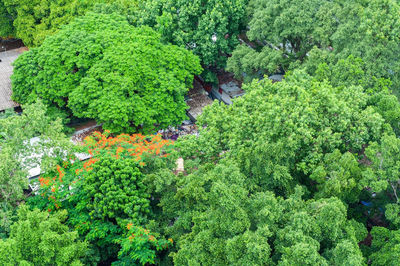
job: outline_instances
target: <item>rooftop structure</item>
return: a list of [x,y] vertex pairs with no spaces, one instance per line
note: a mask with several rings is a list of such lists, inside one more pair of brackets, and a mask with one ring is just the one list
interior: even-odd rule
[[244,95],[245,91],[241,89],[241,83],[239,80],[235,79],[233,74],[228,72],[222,71],[217,75],[218,79],[218,86],[213,85],[211,92],[212,97],[221,101],[228,105],[232,104],[232,100],[243,95]]

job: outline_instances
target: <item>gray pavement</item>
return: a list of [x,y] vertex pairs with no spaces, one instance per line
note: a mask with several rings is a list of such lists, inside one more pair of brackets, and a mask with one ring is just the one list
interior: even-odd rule
[[12,63],[24,50],[24,48],[17,49],[7,51],[0,52],[0,61],[1,59],[0,66],[0,111],[18,106],[20,105],[11,100],[11,94],[12,94],[10,77],[13,71]]

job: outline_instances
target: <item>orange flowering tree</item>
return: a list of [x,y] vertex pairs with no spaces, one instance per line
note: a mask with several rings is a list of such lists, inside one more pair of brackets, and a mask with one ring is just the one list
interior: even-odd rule
[[104,133],[94,132],[92,136],[87,137],[80,151],[88,154],[91,156],[88,160],[80,161],[76,158],[70,158],[66,161],[62,161],[53,172],[46,173],[46,175],[39,177],[40,188],[39,190],[41,198],[46,198],[47,207],[49,212],[59,208],[62,200],[76,192],[77,185],[81,179],[84,179],[98,171],[92,171],[95,164],[104,157],[123,161],[128,159],[133,161],[132,163],[142,172],[146,173],[150,172],[155,168],[154,163],[157,159],[168,159],[173,142],[169,140],[165,140],[159,135],[146,136],[141,134],[136,134],[130,135],[126,134],[122,134],[115,137],[110,136],[110,131],[105,131]]
[[160,135],[145,136],[140,134],[130,135],[123,134],[112,138],[107,130],[105,133],[95,132],[92,136],[85,138],[85,144],[81,147],[83,152],[90,154],[91,158],[85,161],[80,161],[72,158],[59,164],[54,171],[39,178],[40,186],[37,196],[31,199],[31,205],[45,209],[50,212],[60,209],[67,209],[69,214],[68,222],[71,227],[92,244],[98,252],[99,257],[96,261],[104,261],[112,257],[116,258],[119,247],[122,242],[118,241],[126,230],[126,224],[131,223],[138,227],[146,225],[148,216],[151,212],[150,191],[145,181],[146,174],[154,171],[159,163],[171,161],[170,151],[173,143],[167,140],[163,140]]

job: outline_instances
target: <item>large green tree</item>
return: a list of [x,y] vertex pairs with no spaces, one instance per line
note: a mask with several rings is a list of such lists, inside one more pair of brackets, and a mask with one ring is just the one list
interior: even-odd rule
[[337,23],[331,21],[333,1],[306,0],[308,1],[251,0],[248,6],[248,14],[249,18],[247,36],[251,43],[241,45],[236,48],[228,62],[228,69],[234,72],[236,76],[241,77],[243,72],[247,75],[251,77],[255,74],[266,73],[272,73],[285,71],[298,65],[307,58],[307,54],[314,46],[323,47],[327,47],[330,43],[329,38]]
[[[387,88],[388,82],[383,79],[363,80],[365,73],[358,60],[350,57],[332,65],[319,65],[314,78],[303,71],[295,71],[287,75],[283,82],[273,83],[267,79],[255,81],[244,87],[246,94],[229,106],[216,103],[205,110],[199,119],[200,135],[180,139],[176,145],[185,162],[186,175],[175,178],[166,174],[161,177],[165,180],[161,201],[165,217],[159,219],[170,221],[163,229],[177,241],[177,251],[173,254],[174,262],[181,264],[201,263],[206,264],[234,264],[235,260],[229,257],[238,252],[235,258],[242,258],[241,264],[258,264],[262,261],[284,265],[362,265],[366,262],[357,245],[366,235],[366,228],[353,220],[346,220],[347,214],[364,222],[368,219],[368,225],[385,224],[391,229],[398,230],[399,222],[399,141],[396,136],[400,104]],[[269,222],[263,232],[255,226],[259,220],[257,207],[248,201],[260,201],[268,190],[286,199],[276,204],[266,201],[259,206],[269,206],[259,214],[285,224],[279,225]],[[363,248],[365,256],[380,265],[387,262],[394,249],[372,238],[372,248]],[[397,232],[388,230],[386,234],[396,243]],[[364,207],[365,212],[361,213],[360,200],[369,207]],[[348,68],[353,75],[336,71]],[[299,198],[299,190],[305,190],[303,196]],[[238,245],[227,250],[234,243]]]
[[[248,0],[202,0],[198,1],[172,0],[153,0],[149,1],[144,1],[140,6],[140,12],[131,21],[140,25],[148,25],[159,31],[162,35],[163,39],[191,50],[200,57],[202,63],[205,68],[212,69],[224,67],[227,57],[238,43],[237,35],[244,26],[245,10]],[[207,75],[206,78],[212,78]]]
[[306,61],[317,66],[322,62],[336,62],[351,55],[363,59],[366,73],[370,76],[382,77],[391,79],[394,84],[393,88],[397,89],[399,82],[399,64],[397,60],[397,55],[400,51],[399,36],[400,25],[398,21],[400,10],[398,3],[392,0],[354,1],[341,0],[325,1],[309,0],[305,1],[251,0],[248,7],[249,21],[247,35],[250,45],[243,44],[237,47],[228,62],[228,70],[232,71],[240,78],[244,72],[247,78],[295,69]]
[[62,24],[67,24],[73,17],[84,14],[89,7],[96,2],[92,0],[76,1],[69,1],[51,0],[41,1],[35,0],[31,1],[21,0],[2,0],[9,13],[11,16],[15,37],[22,39],[25,45],[30,47],[40,45],[48,34],[50,35],[57,31]]
[[165,223],[165,232],[175,240],[177,249],[172,255],[175,264],[180,265],[341,265],[363,265],[364,259],[357,245],[366,235],[366,228],[353,220],[348,220],[345,205],[335,197],[306,201],[302,199],[302,189],[298,186],[293,194],[285,200],[267,191],[251,193],[245,177],[232,160],[224,160],[216,165],[212,164],[187,168],[187,174],[176,176],[171,183],[163,175],[164,185],[159,188],[164,191],[161,203],[164,217],[170,218]]
[[370,248],[371,250],[371,254],[369,258],[371,261],[371,265],[377,266],[380,265],[396,265],[400,263],[400,258],[399,254],[400,246],[400,234],[399,230],[389,230],[383,227],[375,227],[371,230],[371,234],[373,238],[372,244]]
[[42,212],[37,209],[30,211],[28,206],[22,205],[18,211],[18,221],[11,226],[11,230],[10,237],[4,240],[0,240],[0,264],[5,265],[83,265],[79,259],[85,257],[87,250],[87,243],[79,241],[77,232],[70,232],[68,227],[64,223],[67,217],[66,211],[59,212],[55,214],[51,215],[47,212]]
[[341,22],[336,31],[331,37],[333,50],[336,58],[344,58],[351,54],[362,59],[364,63],[367,74],[372,76],[389,78],[393,83],[393,90],[397,90],[400,83],[400,64],[397,59],[397,56],[400,51],[399,41],[400,23],[398,18],[400,17],[400,7],[397,0],[373,0],[371,1],[347,1],[338,8],[337,16]]
[[179,123],[186,118],[185,111],[187,107],[184,97],[188,89],[192,85],[193,75],[199,73],[201,69],[198,58],[185,49],[175,46],[161,43],[159,34],[147,27],[134,27],[129,24],[125,17],[115,14],[90,13],[85,16],[74,20],[54,35],[47,38],[43,45],[21,55],[14,63],[15,67],[12,79],[14,100],[23,103],[29,102],[38,97],[48,104],[77,117],[92,118],[103,124],[104,128],[115,132],[150,131],[156,126],[163,127]]
[[43,43],[44,39],[48,36],[53,34],[59,30],[61,26],[69,23],[75,17],[83,15],[94,7],[97,3],[112,3],[128,8],[137,7],[137,0],[74,0],[70,1],[58,0],[35,0],[31,1],[23,0],[0,0],[0,37],[5,37],[12,36],[22,39],[25,45],[31,47],[38,46]]
[[[392,133],[392,129],[372,100],[375,96],[365,93],[361,86],[333,87],[326,81],[320,82],[302,72],[296,72],[286,77],[285,81],[274,84],[268,80],[256,81],[245,87],[246,95],[238,100],[231,106],[226,106],[215,103],[211,108],[207,108],[199,121],[199,126],[204,126],[199,137],[190,137],[183,142],[181,150],[187,157],[194,156],[206,161],[232,157],[247,177],[246,182],[255,190],[272,189],[281,195],[289,195],[297,183],[307,187],[313,195],[318,198],[336,196],[348,202],[358,202],[358,195],[365,185],[362,173],[362,167],[359,163],[365,146],[372,141],[380,142],[383,132],[388,131]],[[399,107],[399,103],[390,110],[395,110]],[[383,91],[379,94],[390,95]]]

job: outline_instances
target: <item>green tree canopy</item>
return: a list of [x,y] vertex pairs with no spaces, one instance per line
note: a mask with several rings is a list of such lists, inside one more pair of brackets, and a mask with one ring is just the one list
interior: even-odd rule
[[73,1],[47,0],[43,1],[37,0],[30,1],[22,0],[2,0],[9,13],[9,17],[14,28],[15,37],[22,39],[25,45],[30,47],[40,45],[47,35],[51,35],[59,29],[61,25],[69,23],[73,17],[84,14],[90,6],[91,6],[97,1],[93,0]]
[[26,205],[21,205],[18,211],[18,221],[11,226],[11,230],[10,237],[5,240],[0,240],[0,263],[3,265],[62,265],[83,265],[79,260],[86,255],[87,249],[87,243],[79,241],[77,232],[70,232],[68,226],[62,223],[67,219],[67,211],[62,211],[52,215],[46,212],[41,212],[37,209],[30,211]]
[[[69,139],[64,136],[62,123],[60,119],[53,120],[46,116],[46,106],[40,101],[23,107],[24,112],[20,115],[15,114],[6,118],[0,119],[0,199],[1,209],[0,214],[1,220],[0,225],[1,231],[8,231],[11,221],[12,214],[15,206],[25,199],[23,190],[28,188],[28,170],[35,167],[40,163],[42,172],[55,167],[57,156],[62,157],[69,153],[71,148]],[[32,137],[39,137],[36,142],[31,142]],[[41,154],[41,156],[31,156],[35,154]]]
[[[120,259],[120,265],[134,264],[138,261],[145,262],[152,262],[157,261],[156,252],[165,249],[170,245],[170,241],[160,238],[157,232],[149,232],[147,228],[149,220],[153,215],[151,194],[154,183],[147,179],[146,174],[153,173],[171,163],[166,149],[172,143],[158,136],[144,136],[140,134],[130,135],[123,134],[116,137],[109,137],[108,133],[102,134],[98,132],[88,138],[81,150],[94,156],[86,161],[65,161],[39,178],[40,187],[35,196],[30,198],[28,202],[32,206],[51,212],[63,209],[68,211],[68,225],[90,244],[91,255],[86,262],[91,263],[108,263]],[[138,238],[131,240],[134,233]],[[145,229],[145,238],[141,233]]]
[[193,51],[193,53],[199,56],[205,68],[224,67],[227,57],[238,43],[237,39],[237,35],[244,26],[245,10],[248,0],[203,0],[199,1],[171,0],[153,0],[149,1],[144,1],[140,8],[140,12],[133,18],[138,25],[148,25],[159,31],[162,35],[164,40],[184,47]]
[[135,221],[135,224],[144,224],[146,215],[149,211],[149,199],[150,195],[146,193],[146,187],[143,183],[143,176],[137,167],[136,161],[132,158],[120,160],[111,156],[102,156],[93,166],[93,170],[85,177],[82,186],[82,192],[89,198],[87,206],[93,218],[103,219],[107,218],[111,219],[116,218],[121,219],[128,218]]
[[[240,78],[244,72],[247,78],[278,72],[283,72],[298,67],[306,61],[316,66],[323,62],[336,62],[351,55],[362,59],[365,65],[365,71],[370,76],[382,77],[392,79],[395,90],[399,83],[399,64],[396,56],[400,52],[399,35],[400,25],[398,21],[400,10],[398,3],[392,0],[356,1],[327,1],[309,0],[305,1],[251,0],[248,8],[249,20],[247,36],[251,42],[251,47],[244,44],[237,47],[228,62],[228,70],[232,71]],[[308,57],[313,53],[312,60]]]
[[[273,83],[267,79],[252,82],[244,87],[246,94],[229,106],[216,103],[206,109],[198,121],[200,136],[189,136],[179,140],[176,146],[184,159],[187,175],[176,177],[175,184],[164,174],[165,186],[160,206],[173,225],[165,226],[165,232],[177,241],[177,251],[172,255],[176,264],[233,264],[241,259],[239,264],[259,265],[264,260],[267,264],[294,265],[362,265],[366,262],[357,244],[366,237],[366,230],[364,226],[346,217],[348,213],[359,220],[362,213],[355,213],[360,200],[370,207],[366,218],[376,219],[370,223],[387,223],[390,229],[398,229],[400,225],[399,212],[399,141],[395,134],[398,128],[399,101],[388,91],[386,79],[363,80],[365,73],[355,59],[350,57],[332,65],[321,65],[313,78],[302,71],[294,71],[286,76],[282,82]],[[373,249],[363,247],[365,257],[382,264],[390,259],[390,245],[381,245],[372,240]],[[273,191],[278,203],[262,202],[267,191]],[[350,69],[355,75],[339,74],[340,65]],[[252,200],[269,209],[258,211]],[[259,221],[267,223],[267,227],[258,227]],[[269,218],[258,218],[259,214]]]
[[380,265],[395,265],[400,263],[400,258],[399,254],[400,246],[400,234],[399,230],[390,230],[386,228],[382,227],[374,227],[371,231],[371,233],[373,240],[371,247],[371,256],[370,254],[371,265],[377,266]]
[[0,37],[4,37],[13,36],[21,39],[26,46],[32,47],[41,45],[46,37],[53,34],[59,30],[62,25],[67,24],[75,17],[83,15],[90,10],[98,3],[115,3],[127,7],[137,5],[136,0],[74,0],[70,1],[58,0],[34,0],[30,1],[24,0],[0,0]]
[[[332,87],[327,81],[319,82],[302,72],[296,72],[286,77],[285,81],[273,84],[270,80],[255,81],[244,87],[247,92],[245,96],[236,100],[233,106],[226,106],[215,103],[211,108],[207,108],[199,121],[199,125],[203,127],[199,137],[189,137],[182,143],[181,152],[189,158],[194,156],[204,161],[217,161],[221,158],[233,158],[247,178],[246,182],[255,190],[272,189],[281,196],[291,194],[295,185],[300,184],[306,186],[315,197],[320,198],[335,196],[348,202],[356,202],[360,192],[366,184],[362,174],[363,165],[359,163],[365,146],[372,141],[380,142],[384,131],[393,132],[391,128],[371,99],[375,97],[364,92],[360,86]],[[380,94],[388,95],[387,91]]]
[[382,138],[380,144],[376,142],[371,143],[366,150],[365,153],[371,166],[364,173],[365,178],[369,180],[371,190],[384,196],[384,201],[380,204],[385,204],[385,215],[386,219],[391,222],[392,228],[400,229],[400,214],[399,183],[400,177],[399,173],[400,167],[400,139],[394,135],[384,135]]
[[159,34],[147,27],[136,28],[128,24],[125,17],[115,14],[88,13],[85,17],[78,18],[47,39],[41,47],[35,48],[21,55],[15,62],[15,69],[12,78],[14,100],[23,103],[29,102],[38,97],[48,104],[75,116],[96,119],[106,129],[116,132],[151,131],[156,126],[164,127],[181,122],[186,116],[185,111],[187,107],[184,98],[188,87],[192,86],[193,75],[199,73],[201,69],[198,58],[185,49],[161,43]]
[[0,0],[0,38],[9,37],[13,36],[14,35],[13,18],[9,11],[6,7],[4,1],[5,0]]
[[[168,219],[164,231],[175,239],[177,251],[171,254],[176,265],[326,265],[334,263],[350,265],[363,265],[364,259],[358,247],[357,243],[365,237],[366,229],[360,224],[347,218],[347,209],[339,199],[333,197],[316,200],[303,201],[301,187],[296,187],[295,192],[286,200],[267,191],[251,193],[246,178],[232,160],[224,160],[216,165],[208,164],[187,170],[189,174],[176,176],[174,181],[169,186],[165,181],[164,192],[160,204],[163,209],[163,213]],[[346,256],[340,252],[346,248]]]

